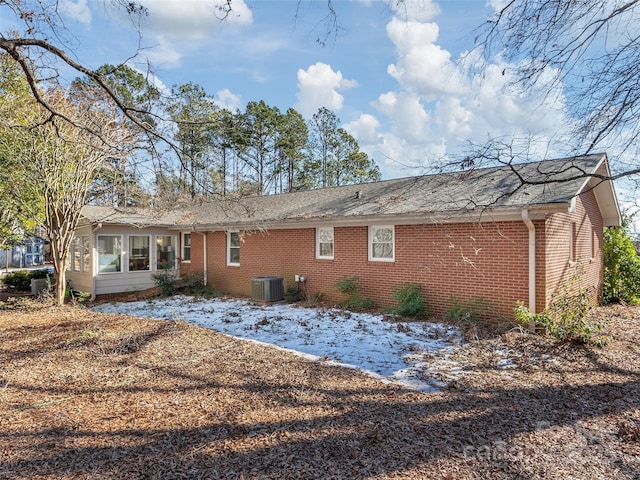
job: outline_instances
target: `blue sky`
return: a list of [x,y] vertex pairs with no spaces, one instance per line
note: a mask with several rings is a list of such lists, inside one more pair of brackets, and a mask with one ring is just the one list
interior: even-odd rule
[[326,1],[301,0],[274,1],[262,0],[233,0],[233,13],[223,22],[217,19],[215,5],[222,0],[140,0],[150,10],[141,27],[141,40],[129,20],[98,0],[62,0],[60,9],[70,32],[69,43],[79,60],[93,67],[124,62],[144,72],[150,62],[158,84],[165,88],[189,82],[200,84],[222,107],[243,109],[247,102],[262,100],[285,111],[292,106],[307,118],[323,106],[335,111],[344,126],[380,167],[384,179],[424,173],[434,164],[469,148],[469,142],[481,143],[489,137],[536,138],[528,153],[549,156],[548,141],[559,139],[560,126],[565,119],[561,102],[552,104],[502,90],[509,77],[503,74],[506,65],[498,59],[487,67],[482,78],[477,74],[481,59],[472,52],[475,31],[503,0],[479,0],[333,1],[340,28],[322,47],[316,39],[325,37],[326,25],[321,22],[328,13]]

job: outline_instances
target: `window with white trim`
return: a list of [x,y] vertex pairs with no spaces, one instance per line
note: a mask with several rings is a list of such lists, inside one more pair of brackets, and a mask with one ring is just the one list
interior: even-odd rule
[[174,269],[177,265],[176,259],[177,236],[156,236],[156,269],[163,270]]
[[191,233],[182,232],[182,253],[181,257],[183,262],[190,263],[191,259]]
[[240,233],[237,231],[228,231],[227,234],[227,265],[237,266],[240,265]]
[[74,236],[70,248],[70,256],[68,270],[76,272],[90,272],[90,260],[89,235],[83,235],[81,236]]
[[394,261],[394,226],[369,226],[369,261],[385,261],[390,262]]
[[82,272],[91,272],[91,258],[90,239],[89,235],[82,235],[80,241],[82,261]]
[[80,271],[81,266],[80,257],[80,249],[79,245],[80,239],[75,235],[72,239],[69,250],[69,259],[67,267],[67,270],[72,271]]
[[150,270],[150,237],[147,235],[129,235],[129,271],[135,271]]
[[97,242],[98,273],[113,273],[122,272],[122,235],[97,235]]
[[316,258],[323,259],[334,259],[334,227],[320,227],[316,229]]

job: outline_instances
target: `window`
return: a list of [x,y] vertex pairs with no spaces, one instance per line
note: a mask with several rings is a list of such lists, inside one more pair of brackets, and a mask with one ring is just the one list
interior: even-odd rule
[[69,261],[68,265],[67,270],[72,271],[80,271],[80,262],[79,258],[80,254],[79,247],[79,239],[76,235],[72,239],[71,244],[69,250]]
[[90,237],[87,235],[83,235],[80,242],[82,250],[81,255],[82,253],[82,272],[91,272],[91,260]]
[[316,229],[316,257],[324,259],[334,259],[334,231],[333,227],[322,227]]
[[596,250],[597,240],[596,232],[595,228],[592,227],[591,231],[590,242],[590,257],[591,259],[595,259],[597,254]]
[[72,240],[69,252],[70,256],[69,261],[68,270],[78,272],[90,272],[90,260],[89,235],[83,235],[79,237],[75,235]]
[[113,273],[122,271],[121,265],[122,249],[122,237],[119,235],[98,235],[97,240],[98,262],[98,273]]
[[133,271],[150,270],[150,240],[149,236],[130,235],[129,238],[129,271]]
[[239,232],[227,232],[227,265],[240,265],[240,236]]
[[176,246],[177,242],[175,236],[156,236],[156,269],[172,269],[176,268]]
[[374,261],[394,261],[394,226],[371,226],[369,229],[369,260]]
[[182,261],[185,262],[190,262],[191,260],[191,234],[189,233],[183,233],[182,236]]

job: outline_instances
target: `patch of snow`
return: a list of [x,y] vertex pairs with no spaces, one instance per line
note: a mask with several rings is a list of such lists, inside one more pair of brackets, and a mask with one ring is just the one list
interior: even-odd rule
[[[426,322],[390,322],[382,315],[349,312],[344,310],[303,307],[287,304],[257,305],[247,300],[235,299],[208,299],[186,296],[175,296],[169,298],[130,302],[105,303],[94,307],[95,311],[106,313],[120,313],[139,317],[172,320],[182,320],[235,337],[273,345],[295,352],[313,360],[321,360],[364,371],[386,381],[393,382],[418,391],[436,391],[447,384],[442,379],[441,371],[434,372],[430,366],[431,353],[444,350],[452,351],[463,342],[459,329],[448,325]],[[454,364],[448,365],[446,377],[452,379],[459,369]]]

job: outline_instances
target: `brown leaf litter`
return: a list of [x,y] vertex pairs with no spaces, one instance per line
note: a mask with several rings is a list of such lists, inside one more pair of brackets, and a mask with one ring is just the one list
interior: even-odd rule
[[227,479],[553,479],[640,478],[640,310],[629,307],[602,307],[597,313],[611,321],[601,334],[608,342],[603,348],[559,344],[550,338],[514,331],[479,330],[468,343],[451,352],[434,355],[426,369],[450,385],[440,393],[420,393],[390,385],[356,371],[306,359],[275,348],[233,338],[181,322],[149,320],[96,313],[83,308],[32,306],[32,310],[0,310],[0,479],[140,479],[144,478]]

